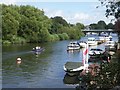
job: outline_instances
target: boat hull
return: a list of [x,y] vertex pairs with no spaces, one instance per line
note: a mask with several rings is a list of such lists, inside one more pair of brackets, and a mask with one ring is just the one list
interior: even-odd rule
[[68,74],[66,75],[73,76],[78,76],[80,73],[81,72],[84,70],[80,70],[78,71],[64,71]]
[[64,66],[64,70],[68,75],[73,76],[81,74],[80,73],[83,69],[82,63],[80,62],[67,62]]
[[42,49],[35,49],[31,50],[36,54],[40,54],[43,50],[44,52],[44,48],[40,48]]

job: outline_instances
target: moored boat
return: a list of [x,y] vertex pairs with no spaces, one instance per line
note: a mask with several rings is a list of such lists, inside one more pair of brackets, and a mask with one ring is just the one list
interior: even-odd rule
[[110,51],[116,51],[117,49],[117,43],[114,41],[107,41],[105,45],[105,50]]
[[68,75],[72,76],[77,75],[81,72],[83,72],[81,71],[85,68],[84,67],[81,62],[66,62],[66,63],[63,68],[64,68],[64,70]]
[[71,41],[67,47],[67,50],[79,50],[80,48],[80,46],[78,42],[76,41],[72,42]]
[[98,44],[95,38],[94,37],[90,37],[89,39],[88,37],[88,45],[97,45]]
[[90,56],[91,57],[87,60],[90,62],[109,62],[111,60],[111,56],[110,53],[105,51],[105,52],[101,54],[97,54]]
[[80,47],[84,48],[86,44],[86,42],[84,41],[79,41]]
[[90,48],[89,54],[90,56],[103,54],[105,52],[101,49],[97,48],[92,48],[91,50]]

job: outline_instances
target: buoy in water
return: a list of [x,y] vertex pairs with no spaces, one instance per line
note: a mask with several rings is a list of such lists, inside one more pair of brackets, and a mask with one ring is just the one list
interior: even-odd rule
[[17,58],[17,64],[21,64],[21,58]]

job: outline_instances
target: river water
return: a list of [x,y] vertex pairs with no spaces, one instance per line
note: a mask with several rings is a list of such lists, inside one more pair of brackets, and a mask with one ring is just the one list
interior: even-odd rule
[[[76,85],[65,83],[64,81],[66,74],[63,69],[63,65],[68,61],[71,61],[82,62],[82,48],[80,51],[72,52],[67,52],[67,45],[69,44],[70,40],[66,40],[64,41],[53,42],[38,44],[33,44],[15,45],[3,46],[2,49],[2,87],[5,88],[72,88],[76,87]],[[33,47],[37,46],[38,45],[45,48],[45,49],[42,53],[37,56],[31,51]],[[22,63],[20,64],[16,64],[16,59],[17,57],[21,57],[22,61]],[[104,50],[104,43],[97,46],[94,46]],[[80,39],[83,40],[87,40],[88,37],[84,37]],[[117,39],[116,34],[113,39],[114,40],[116,41]],[[89,47],[89,49],[92,48],[94,47]],[[93,37],[97,37],[99,36],[95,36]]]

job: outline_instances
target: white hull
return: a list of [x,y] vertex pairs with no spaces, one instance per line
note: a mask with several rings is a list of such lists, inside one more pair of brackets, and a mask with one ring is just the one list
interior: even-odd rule
[[67,46],[67,50],[79,50],[80,48],[80,47],[77,42],[69,42],[71,43]]
[[97,45],[99,43],[94,39],[96,38],[88,38],[88,45]]
[[93,46],[98,44],[97,41],[95,42],[88,42],[88,45]]
[[67,50],[79,50],[80,49],[80,45],[79,47],[67,47]]
[[82,42],[78,44],[80,44],[80,47],[85,47],[86,45],[87,44]]

